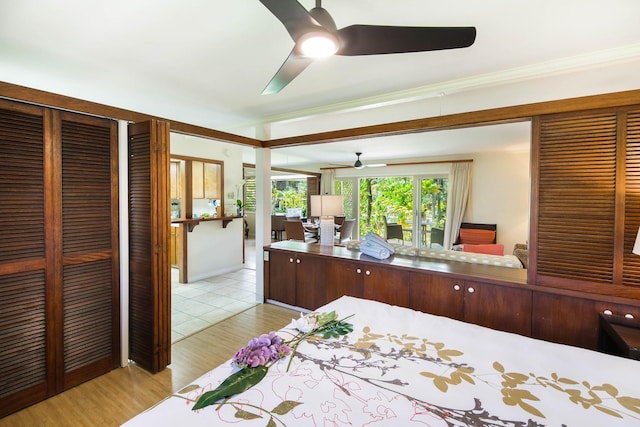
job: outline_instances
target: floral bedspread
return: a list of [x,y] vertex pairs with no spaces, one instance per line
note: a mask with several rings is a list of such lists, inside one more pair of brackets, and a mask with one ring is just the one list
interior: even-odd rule
[[[241,394],[200,410],[192,411],[194,403],[202,393],[214,389],[237,368],[226,363],[200,377],[191,384],[129,421],[125,426],[209,426],[214,425],[263,426],[523,426],[640,426],[640,362],[602,354],[588,350],[545,342],[377,302],[343,296],[317,311],[334,311],[345,316],[352,315],[353,332],[336,339],[310,339],[301,343],[287,372],[288,357],[278,361],[259,384]],[[290,325],[279,332],[284,337],[291,333]]]

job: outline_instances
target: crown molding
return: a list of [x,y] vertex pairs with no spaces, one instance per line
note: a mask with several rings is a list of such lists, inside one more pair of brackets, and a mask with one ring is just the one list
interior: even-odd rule
[[[639,59],[640,55],[640,43],[558,59],[525,66],[448,81],[359,99],[296,111],[289,113],[265,117],[260,125],[290,122],[308,119],[313,117],[331,113],[357,111],[394,105],[426,99],[440,97],[446,94],[450,94],[483,88],[581,71]],[[241,127],[255,126],[255,123]]]

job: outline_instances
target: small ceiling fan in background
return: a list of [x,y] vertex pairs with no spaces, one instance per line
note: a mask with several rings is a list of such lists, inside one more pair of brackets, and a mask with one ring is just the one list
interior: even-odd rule
[[375,164],[366,164],[366,165],[361,162],[360,157],[362,155],[361,151],[354,154],[356,154],[357,158],[353,166],[353,168],[358,169],[362,169],[366,167],[383,167],[387,165],[383,163]]
[[321,0],[316,0],[316,6],[308,11],[296,0],[259,0],[263,5],[282,22],[295,43],[293,50],[261,94],[271,94],[279,92],[304,70],[316,58],[335,54],[347,56],[369,55],[416,52],[461,48],[470,46],[474,43],[476,35],[476,27],[423,27],[367,25],[353,25],[338,29],[332,17],[321,5]]

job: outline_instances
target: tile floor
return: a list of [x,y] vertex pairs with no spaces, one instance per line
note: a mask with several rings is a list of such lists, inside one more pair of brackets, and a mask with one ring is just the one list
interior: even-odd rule
[[172,342],[178,341],[227,318],[256,305],[255,288],[256,275],[255,268],[255,246],[247,239],[245,252],[246,256],[244,268],[236,271],[190,283],[182,284],[178,282],[178,269],[172,269]]

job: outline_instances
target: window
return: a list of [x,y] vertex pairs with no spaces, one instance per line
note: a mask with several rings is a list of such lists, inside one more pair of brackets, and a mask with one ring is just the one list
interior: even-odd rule
[[244,194],[244,208],[245,212],[255,212],[256,208],[256,181],[254,177],[245,179]]
[[308,192],[307,177],[303,178],[272,178],[272,214],[286,214],[287,209],[294,208],[302,209],[302,217],[307,216],[307,202]]
[[400,225],[402,230],[402,242],[412,242],[415,246],[427,247],[433,244],[443,244],[439,241],[431,242],[432,228],[444,230],[446,210],[448,178],[437,178],[406,176],[404,177],[371,177],[361,178],[357,181],[353,179],[336,180],[335,187],[335,193],[344,195],[345,215],[352,211],[358,220],[359,236],[363,236],[370,231],[385,237],[387,233],[386,223]]

